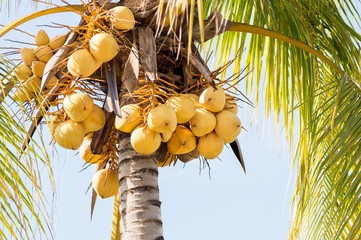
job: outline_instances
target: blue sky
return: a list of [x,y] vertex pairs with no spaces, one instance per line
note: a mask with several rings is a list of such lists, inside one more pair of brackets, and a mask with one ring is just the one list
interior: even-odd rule
[[[242,168],[230,149],[225,148],[219,160],[210,160],[211,169],[205,168],[201,170],[198,159],[187,164],[179,163],[174,167],[167,167],[160,169],[160,196],[162,203],[162,212],[164,227],[164,235],[166,240],[214,240],[219,239],[236,240],[240,239],[253,240],[259,240],[263,239],[274,240],[287,239],[289,227],[289,206],[293,182],[290,178],[291,166],[291,156],[281,142],[278,147],[275,139],[273,124],[267,119],[264,123],[262,111],[264,107],[261,99],[259,107],[260,112],[255,120],[254,113],[244,109],[244,105],[240,102],[239,117],[247,131],[243,131],[238,138],[241,145],[247,168],[247,175],[244,174]],[[98,199],[92,221],[90,221],[90,193],[85,194],[94,172],[94,167],[81,171],[84,161],[77,155],[77,151],[65,150],[57,145],[57,152],[53,152],[52,157],[57,187],[57,195],[55,200],[54,225],[55,239],[110,239],[110,234],[114,199]],[[73,14],[57,14],[50,16],[43,17],[21,26],[20,28],[34,34],[41,28],[37,25],[48,24],[53,22],[75,26],[78,22],[78,18]],[[1,24],[6,24],[29,13],[33,10],[29,3],[20,6],[17,11],[13,8],[9,18],[6,11],[1,12],[0,19]],[[0,46],[10,46],[5,38],[31,42],[31,38],[19,33],[10,33],[0,40]],[[43,27],[51,37],[61,34],[65,31]],[[45,142],[50,142],[50,136],[44,127]],[[245,89],[245,81],[238,87]],[[17,47],[25,47],[20,44],[11,44]],[[43,7],[43,3],[38,5],[39,9]],[[258,130],[255,122],[258,118]],[[280,137],[282,141],[282,132],[279,132]]]

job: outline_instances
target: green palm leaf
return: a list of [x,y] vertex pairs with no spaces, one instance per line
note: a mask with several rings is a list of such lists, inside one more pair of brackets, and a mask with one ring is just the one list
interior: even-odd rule
[[[53,183],[53,175],[49,158],[45,150],[45,146],[42,142],[41,137],[30,144],[25,152],[21,149],[21,145],[27,133],[25,129],[27,122],[25,119],[29,117],[30,113],[25,106],[21,104],[17,105],[11,98],[12,93],[5,99],[0,106],[0,209],[0,221],[5,228],[0,229],[0,239],[36,239],[40,236],[49,234],[50,228],[50,217],[47,211],[49,207],[42,189],[41,179],[50,178]],[[5,79],[10,82],[14,81],[9,73],[13,66],[10,65],[9,61],[0,56],[0,76],[3,83]],[[43,173],[39,172],[41,167]]]
[[[275,130],[282,116],[291,147],[293,142],[295,116],[300,115],[298,130],[300,136],[294,164],[297,168],[297,184],[293,201],[293,218],[290,239],[354,239],[359,234],[361,214],[359,205],[360,199],[360,184],[361,180],[360,157],[361,91],[359,86],[360,72],[360,53],[359,49],[361,38],[350,23],[359,24],[360,17],[353,1],[293,1],[289,0],[277,1],[225,0],[227,1],[205,1],[205,9],[209,12],[217,7],[232,21],[249,24],[278,32],[291,37],[308,45],[336,63],[346,74],[338,74],[337,68],[332,68],[310,54],[288,43],[265,37],[260,33],[249,36],[228,31],[216,40],[218,48],[214,54],[220,57],[217,66],[226,63],[236,51],[246,48],[246,63],[254,70],[247,82],[248,89],[256,93],[256,105],[260,98],[260,90],[265,87],[266,112],[270,115],[273,111],[275,118]],[[240,69],[242,56],[234,62],[234,70]],[[263,73],[267,75],[265,81],[260,81]],[[207,44],[209,50],[212,44]]]

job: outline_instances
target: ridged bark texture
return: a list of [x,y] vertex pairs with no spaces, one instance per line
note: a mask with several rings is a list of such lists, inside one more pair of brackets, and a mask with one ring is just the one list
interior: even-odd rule
[[163,240],[163,233],[160,207],[158,183],[158,170],[157,161],[154,155],[142,155],[135,152],[130,143],[130,134],[124,134],[121,138],[120,146],[121,146],[119,171],[120,183],[120,187],[119,191],[120,195],[120,211],[121,215],[120,224],[120,236],[121,240]]

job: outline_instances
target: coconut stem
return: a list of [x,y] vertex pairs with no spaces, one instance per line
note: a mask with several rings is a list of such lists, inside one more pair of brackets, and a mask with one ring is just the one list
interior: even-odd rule
[[120,196],[121,216],[120,224],[121,240],[163,240],[163,234],[160,205],[159,197],[158,178],[158,168],[156,159],[154,155],[142,155],[135,152],[130,143],[130,134],[125,134],[120,137],[120,149],[122,149],[119,154],[119,173],[120,185],[119,192]]

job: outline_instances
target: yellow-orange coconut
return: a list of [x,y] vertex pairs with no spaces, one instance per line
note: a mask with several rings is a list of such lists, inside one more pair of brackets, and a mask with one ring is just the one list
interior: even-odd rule
[[22,82],[23,81],[27,79],[32,75],[32,71],[31,68],[24,63],[22,63],[15,67],[12,73],[18,80]]
[[225,105],[225,95],[224,90],[219,86],[215,86],[217,87],[210,86],[201,93],[199,101],[200,105],[200,106],[212,112],[217,112],[222,111]]
[[41,83],[41,79],[36,76],[32,76],[29,78],[24,82],[23,83],[21,87],[22,87],[34,93],[39,91]]
[[73,54],[72,53],[67,63],[67,66],[69,71],[73,76],[78,77],[87,77],[94,73],[99,67],[100,66],[89,51],[85,49],[75,51]]
[[192,101],[193,100],[194,103],[196,107],[199,107],[199,96],[195,94],[189,93],[185,94],[182,95],[189,97]]
[[147,122],[148,126],[153,130],[160,133],[167,133],[172,132],[176,129],[177,125],[177,116],[173,108],[170,106],[163,104],[161,104],[156,107],[152,109],[148,115]]
[[21,87],[17,89],[14,94],[13,97],[14,100],[19,102],[23,102],[30,101],[33,96],[33,93],[27,89],[22,87]]
[[41,81],[38,77],[34,76],[32,76],[22,83],[13,96],[14,100],[21,102],[29,101],[34,95],[34,93],[39,91],[40,87]]
[[92,110],[93,106],[93,101],[91,97],[88,94],[84,93],[75,93],[65,97],[63,104],[64,109],[68,116],[74,121],[79,122],[83,121],[88,117]]
[[232,112],[227,110],[224,110],[216,114],[217,123],[215,128],[215,132],[221,137],[224,139],[224,143],[230,143],[234,141],[237,137],[241,131],[241,124],[240,120],[237,116],[237,115]]
[[115,128],[121,131],[125,132],[130,133],[139,125],[143,122],[142,117],[143,109],[136,104],[129,104],[122,107],[121,108],[121,112],[122,118],[116,116],[115,123]]
[[97,171],[94,176],[92,180],[92,185],[97,194],[102,198],[108,198],[113,196],[117,194],[119,186],[119,181],[118,174],[116,171],[109,169],[102,169],[98,171]]
[[174,132],[170,132],[166,133],[160,133],[162,141],[163,142],[168,142],[171,137],[173,133]]
[[45,88],[49,90],[51,90],[57,83],[59,79],[58,78],[55,74],[46,85]]
[[33,61],[32,64],[32,72],[35,76],[40,77],[43,75],[45,66],[46,66],[46,63],[45,63],[41,61]]
[[167,143],[167,148],[170,153],[175,154],[182,154],[190,152],[196,148],[196,138],[192,132],[186,127],[181,125],[178,125],[175,131],[170,139]]
[[205,135],[213,131],[216,125],[216,118],[214,114],[203,108],[198,108],[195,115],[191,118],[190,123],[190,128],[194,135],[198,137],[204,136]]
[[92,110],[86,119],[81,122],[83,126],[86,133],[95,131],[99,130],[104,126],[105,122],[105,114],[102,108],[95,104],[93,104]]
[[64,35],[60,35],[56,36],[50,40],[49,45],[53,50],[56,50],[62,47],[66,40],[67,35],[65,33]]
[[68,149],[76,150],[80,147],[82,142],[85,135],[85,132],[83,127],[81,123],[75,122],[72,120],[68,120],[66,121],[61,123],[57,126],[55,130],[54,137],[55,141],[62,147]]
[[214,132],[212,132],[208,134],[199,138],[197,148],[200,154],[204,156],[205,158],[209,159],[213,159],[219,156],[221,153],[223,149],[224,143],[223,139]]
[[49,43],[49,37],[46,32],[42,29],[38,31],[35,37],[35,44],[38,46],[45,45]]
[[176,113],[178,123],[183,123],[187,122],[194,116],[196,112],[196,108],[195,104],[193,100],[187,96],[181,95],[177,96],[171,97],[167,100],[166,104],[167,104],[173,108]]
[[37,47],[34,51],[34,52],[36,56],[39,60],[44,62],[48,62],[53,55],[53,51],[50,47],[46,45],[44,45]]
[[122,6],[118,6],[109,10],[110,14],[110,20],[113,26],[118,29],[121,30],[129,30],[134,28],[135,24],[135,20],[134,16],[132,12],[129,8]]
[[105,33],[100,33],[95,35],[90,39],[89,44],[89,49],[94,58],[98,61],[103,62],[107,62],[114,58],[116,56],[120,49],[115,38],[111,34]]
[[135,151],[141,154],[146,155],[150,154],[156,151],[160,146],[161,142],[161,138],[159,133],[154,131],[148,127],[143,125],[139,125],[141,126],[136,127],[132,133],[131,134],[131,144]]
[[81,158],[85,160],[85,162],[92,164],[97,164],[101,163],[105,159],[103,155],[101,154],[93,154],[91,151],[91,146],[92,138],[85,137],[79,149],[79,154]]
[[20,52],[22,60],[27,66],[30,66],[32,61],[36,59],[36,57],[34,53],[34,49],[30,48],[27,48],[25,47],[21,49]]
[[54,115],[50,117],[50,121],[48,125],[49,127],[49,131],[52,136],[53,136],[56,128],[62,121],[63,123],[63,120],[58,116]]

